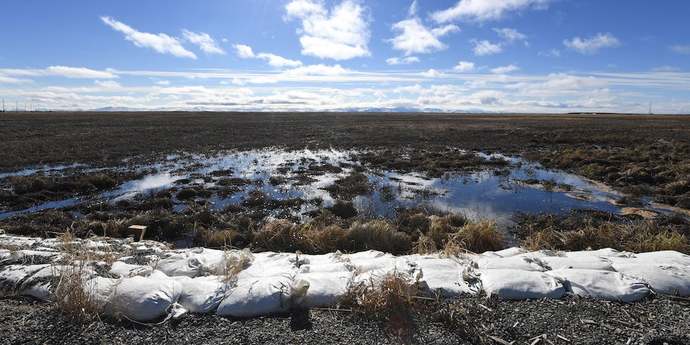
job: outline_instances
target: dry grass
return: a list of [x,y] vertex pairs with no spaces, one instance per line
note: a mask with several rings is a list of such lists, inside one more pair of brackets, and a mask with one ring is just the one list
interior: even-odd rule
[[237,280],[237,275],[242,271],[250,266],[253,260],[253,256],[249,250],[244,250],[242,251],[237,251],[233,252],[227,251],[225,253],[225,264],[223,268],[223,282],[228,283],[235,284]]
[[673,250],[684,253],[690,253],[690,243],[686,234],[687,230],[672,224],[665,224],[659,220],[626,221],[608,220],[596,220],[588,219],[579,223],[568,220],[568,222],[561,222],[555,219],[529,220],[521,226],[519,234],[522,238],[522,246],[531,250],[545,249],[562,250],[580,250],[610,248],[626,251],[637,252],[644,252],[664,250]]
[[420,293],[419,284],[407,275],[399,272],[393,272],[383,277],[379,280],[372,280],[357,284],[351,284],[343,300],[343,305],[350,307],[354,311],[362,314],[368,318],[384,322],[389,332],[393,335],[407,340],[414,331],[413,312],[418,305]]
[[56,281],[54,285],[54,293],[56,306],[63,313],[76,320],[90,320],[98,316],[100,310],[91,293],[85,289],[86,285],[86,281],[92,269],[90,264],[93,259],[87,250],[81,247],[70,232],[65,232],[59,237],[61,253],[63,256],[64,265],[57,265],[53,267],[56,276]]
[[[487,251],[496,251],[505,248],[505,243],[503,235],[497,228],[495,222],[483,220],[478,222],[465,224],[457,233],[451,235],[451,242],[458,244],[462,248],[468,251],[476,253],[481,253]],[[453,246],[454,244],[449,245]]]
[[409,253],[412,248],[412,240],[408,234],[398,231],[388,222],[384,220],[373,220],[366,222],[357,221],[353,223],[348,230],[348,242],[353,247],[349,248],[354,251],[369,250],[377,250],[394,254],[402,254]]

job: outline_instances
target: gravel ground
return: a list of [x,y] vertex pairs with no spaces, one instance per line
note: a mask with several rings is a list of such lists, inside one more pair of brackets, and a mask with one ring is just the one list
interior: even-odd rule
[[[309,312],[309,322],[300,322],[298,316],[268,317],[245,320],[235,320],[209,315],[186,315],[177,320],[154,326],[143,326],[111,321],[99,321],[82,324],[72,321],[56,311],[52,305],[24,299],[0,299],[0,344],[11,344],[222,344],[395,344],[403,342],[425,344],[560,344],[690,344],[690,303],[661,298],[655,298],[632,304],[624,304],[577,299],[509,302],[472,298],[467,298],[437,305],[413,316],[414,336],[403,339],[390,335],[390,324],[371,321],[356,313],[316,310]],[[454,311],[455,323],[448,322],[449,311]]]

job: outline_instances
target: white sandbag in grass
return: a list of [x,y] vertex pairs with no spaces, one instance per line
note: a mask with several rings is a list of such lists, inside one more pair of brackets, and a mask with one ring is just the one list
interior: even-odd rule
[[153,267],[145,265],[140,265],[128,264],[121,261],[117,261],[113,263],[109,272],[116,275],[120,277],[147,276],[153,272]]
[[483,289],[487,296],[496,296],[501,299],[514,300],[537,299],[547,298],[552,299],[560,299],[565,295],[566,290],[561,281],[548,274],[536,271],[522,271],[510,269],[489,269],[480,271],[480,277]]
[[252,260],[250,265],[242,270],[237,276],[238,280],[250,280],[275,277],[294,276],[297,272],[297,267],[294,262],[295,254],[283,253],[266,252],[252,254]]
[[543,262],[541,262],[539,258],[535,258],[526,256],[514,256],[505,258],[497,257],[479,257],[475,259],[479,269],[485,270],[496,269],[504,269],[524,271],[534,271],[539,272],[547,270]]
[[430,256],[413,255],[407,258],[422,272],[419,276],[420,282],[430,290],[430,292],[439,293],[445,297],[455,297],[464,294],[477,294],[480,290],[480,286],[472,286],[465,279],[466,272],[468,271],[470,263],[463,263],[455,259]]
[[645,283],[638,279],[617,272],[575,269],[562,269],[547,272],[548,274],[563,280],[570,293],[578,296],[604,300],[627,302],[633,302],[644,298],[651,292]]
[[630,252],[620,251],[610,248],[602,248],[604,249],[594,250],[572,251],[566,251],[562,252],[564,256],[569,257],[580,257],[584,256],[591,257],[617,258],[628,258],[633,257],[636,255]]
[[513,247],[505,249],[499,251],[491,252],[486,252],[481,255],[485,255],[491,253],[501,257],[510,257],[522,254],[529,253],[526,249],[518,247]]
[[217,276],[208,276],[195,278],[185,277],[173,277],[181,286],[182,290],[178,302],[180,305],[190,312],[195,313],[208,313],[215,312],[218,306],[224,298],[230,286],[223,281],[223,277]]
[[397,257],[390,254],[384,253],[377,251],[366,251],[342,256],[341,259],[345,261],[350,269],[355,275],[353,279],[356,284],[362,282],[369,283],[377,280],[395,272],[407,274],[415,277],[418,273],[418,269],[408,260],[406,256],[401,256]]
[[626,275],[640,279],[647,283],[657,293],[685,297],[690,296],[690,266],[669,265],[649,263],[651,264],[629,263],[617,263],[614,266],[617,271]]
[[42,264],[40,265],[7,265],[0,270],[0,295],[6,296],[15,295],[27,295],[28,289],[36,283],[34,280],[32,283],[32,277],[37,273],[43,270],[50,269],[52,265],[48,264]]
[[169,276],[179,276],[196,277],[211,274],[221,274],[224,267],[226,256],[226,252],[219,250],[200,248],[195,248],[190,250],[185,250],[167,254],[161,260],[157,262],[156,269],[162,272]]
[[342,272],[318,272],[302,273],[298,274],[295,280],[306,283],[306,290],[299,300],[299,305],[305,307],[324,307],[336,305],[347,292],[348,288],[353,276],[351,272]]
[[260,316],[284,312],[288,310],[290,300],[289,296],[292,288],[292,280],[288,278],[278,277],[266,277],[255,279],[239,279],[236,286],[228,292],[221,302],[216,311],[217,315],[245,318]]
[[117,285],[111,299],[112,312],[126,317],[135,321],[144,322],[155,320],[169,313],[178,300],[182,291],[182,287],[178,282],[159,271],[155,271],[148,277],[143,277],[137,276],[129,278],[123,278]]
[[553,256],[544,256],[539,258],[550,270],[569,269],[603,270],[608,271],[614,271],[611,261],[603,257],[595,256],[587,256],[584,255],[580,256],[571,257]]
[[683,254],[679,252],[675,251],[658,251],[654,252],[640,253],[635,255],[636,259],[641,262],[668,265],[675,265],[690,266],[690,255]]

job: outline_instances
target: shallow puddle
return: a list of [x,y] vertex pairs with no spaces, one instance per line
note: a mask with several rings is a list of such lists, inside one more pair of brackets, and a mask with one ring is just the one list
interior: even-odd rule
[[[335,200],[325,188],[338,179],[349,175],[358,164],[353,159],[354,151],[320,150],[283,151],[267,149],[228,153],[214,156],[190,154],[168,155],[164,161],[135,169],[155,169],[156,173],[120,184],[117,188],[94,197],[74,198],[37,205],[29,209],[0,212],[0,219],[55,208],[68,208],[84,203],[104,201],[113,203],[171,188],[178,190],[193,188],[211,191],[210,196],[196,199],[206,199],[213,210],[221,210],[233,205],[238,205],[259,191],[272,200],[305,200],[286,212],[307,219],[309,211],[333,205]],[[505,167],[469,173],[449,173],[439,178],[429,178],[422,174],[363,169],[371,185],[370,192],[354,197],[353,202],[361,215],[372,217],[393,217],[398,207],[427,207],[461,213],[472,219],[494,219],[500,224],[508,224],[514,212],[545,213],[564,213],[574,209],[591,209],[619,213],[622,209],[612,202],[620,196],[606,188],[575,175],[545,168],[517,157],[476,153],[484,159],[504,159],[510,163]],[[39,169],[27,169],[13,174],[8,172],[2,176],[63,173],[64,167]],[[241,178],[248,181],[229,189],[221,185],[224,179]],[[174,198],[174,210],[180,212],[187,208],[188,203]],[[277,216],[286,213],[285,209],[276,208],[270,212]],[[72,164],[69,171],[82,167]]]

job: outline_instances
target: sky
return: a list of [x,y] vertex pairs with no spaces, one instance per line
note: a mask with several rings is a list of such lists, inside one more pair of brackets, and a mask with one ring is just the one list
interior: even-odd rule
[[303,111],[400,110],[458,112],[648,112],[651,104],[653,113],[690,113],[690,27],[687,23],[690,2],[685,0],[335,0],[129,0],[107,1],[77,0],[4,0],[0,52],[0,95],[7,109],[62,110],[117,109],[178,110]]

